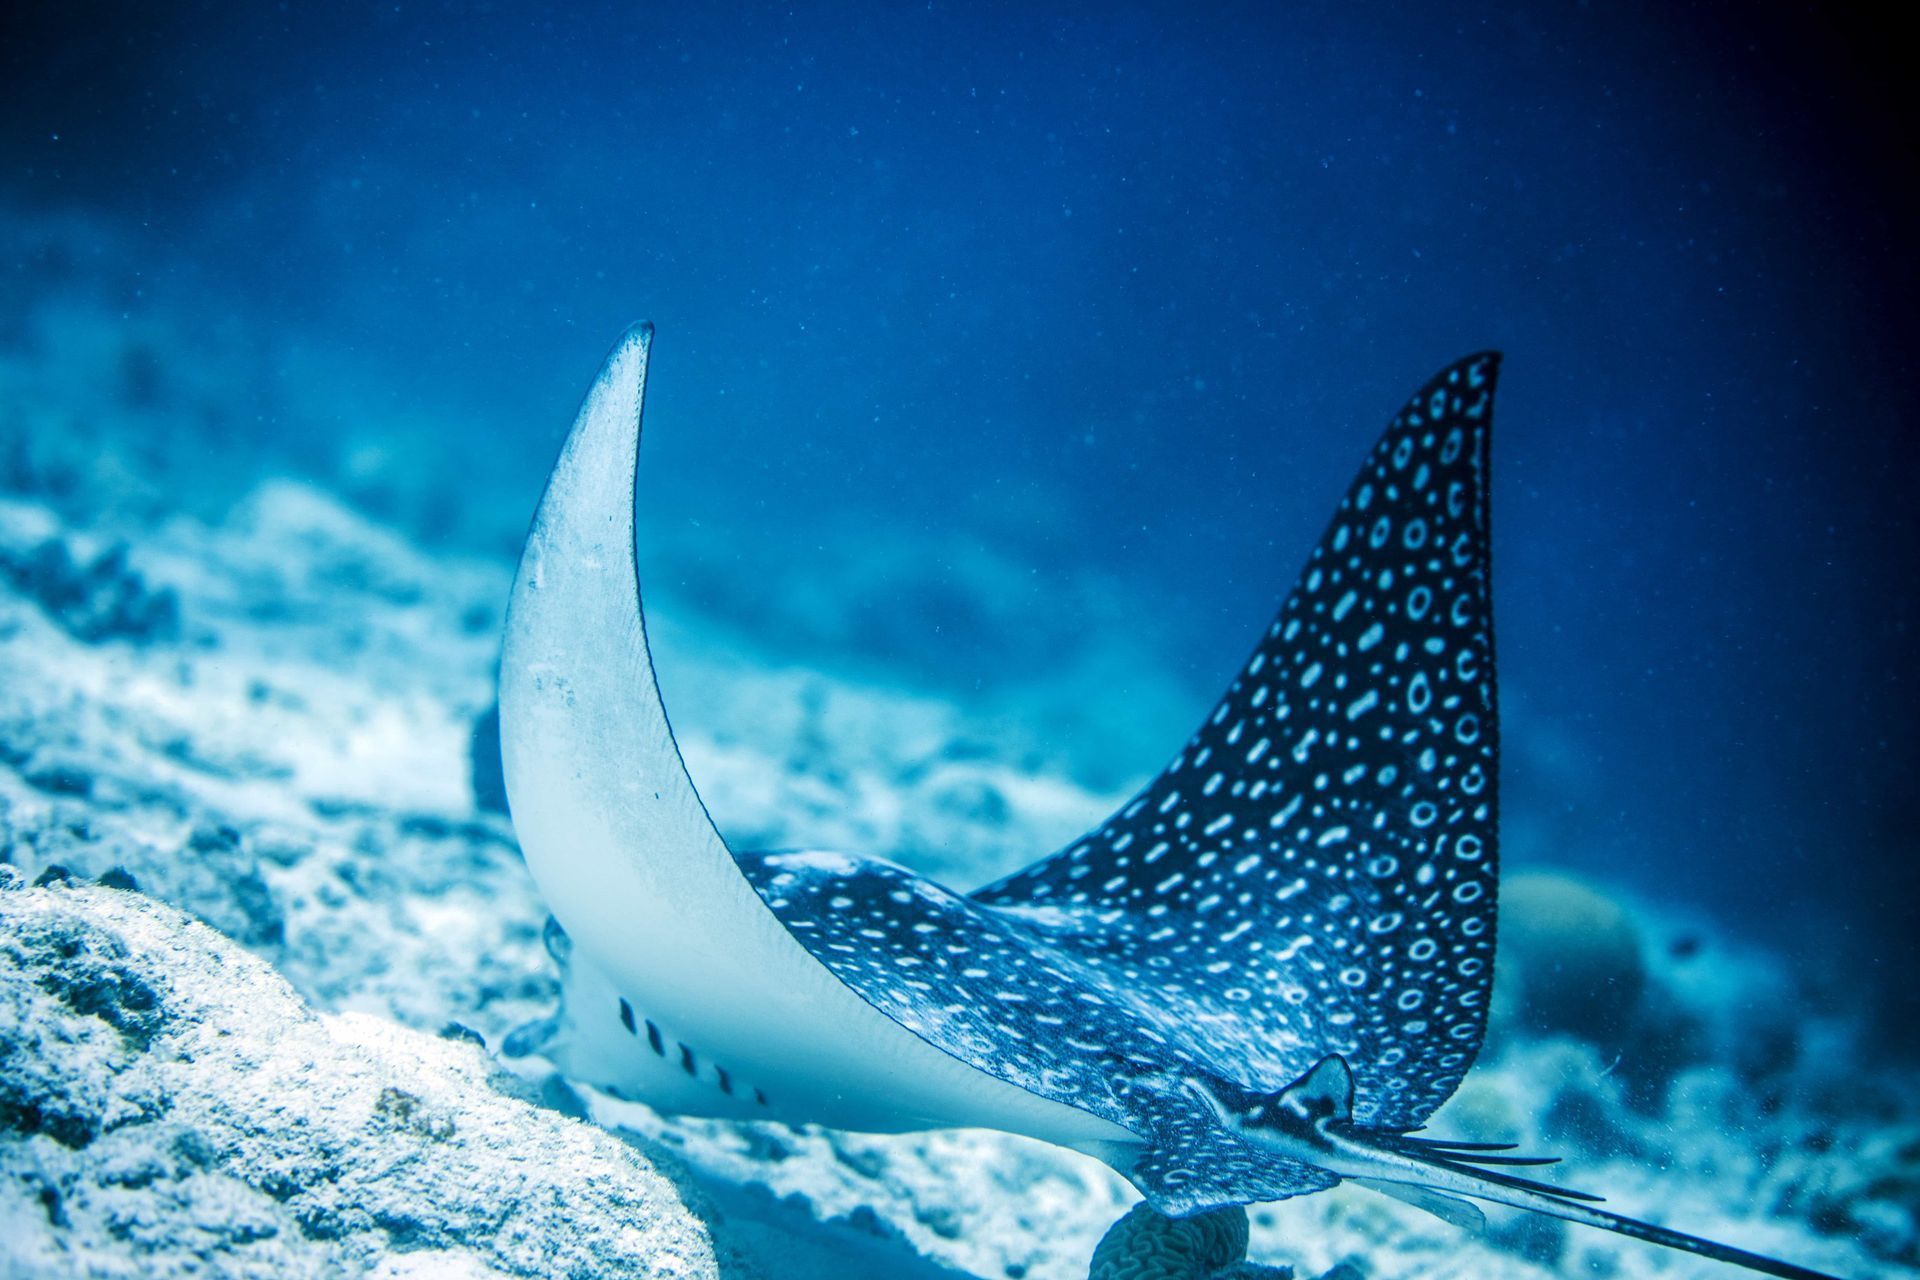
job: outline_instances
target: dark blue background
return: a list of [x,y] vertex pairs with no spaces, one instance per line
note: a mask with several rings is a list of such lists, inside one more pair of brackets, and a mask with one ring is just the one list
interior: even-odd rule
[[[991,698],[1041,679],[1080,635],[1124,626],[1145,657],[1178,674],[1185,701],[1141,701],[1141,738],[1173,746],[1251,643],[1378,426],[1434,367],[1485,345],[1508,352],[1496,440],[1496,594],[1510,742],[1508,805],[1530,815],[1528,855],[1598,870],[1745,916],[1810,964],[1841,954],[1891,991],[1913,970],[1915,572],[1911,113],[1875,35],[1790,6],[999,6],[344,6],[304,13],[235,6],[86,6],[7,18],[6,199],[34,209],[102,212],[152,258],[138,292],[242,309],[290,406],[315,397],[292,371],[331,361],[330,406],[259,426],[311,454],[313,432],[379,431],[447,475],[451,495],[427,534],[507,552],[594,361],[628,320],[660,324],[648,458],[664,481],[651,517],[686,543],[673,591],[734,616],[771,653],[837,660]],[[847,627],[808,630],[762,598],[816,589]],[[982,547],[1012,571],[983,611],[972,572],[939,547]],[[842,558],[862,548],[907,559],[848,599]],[[1128,749],[1075,748],[1096,777],[1151,769]],[[1088,609],[1086,583],[1110,584],[1114,610]]]

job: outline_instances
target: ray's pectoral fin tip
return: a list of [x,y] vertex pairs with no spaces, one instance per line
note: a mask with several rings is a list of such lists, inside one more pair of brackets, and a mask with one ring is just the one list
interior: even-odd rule
[[1494,666],[1487,491],[1496,352],[1445,367],[1402,408],[1378,439],[1253,654],[1173,762],[1114,816],[1063,850],[967,895],[886,862],[827,853],[733,854],[711,824],[671,736],[647,649],[633,548],[640,405],[653,326],[643,321],[623,335],[583,405],[537,513],[510,604],[501,673],[501,740],[511,812],[529,866],[559,924],[548,937],[564,976],[561,1014],[515,1041],[588,1084],[668,1110],[877,1130],[993,1126],[1079,1149],[1111,1163],[1167,1215],[1287,1198],[1352,1180],[1472,1230],[1484,1221],[1468,1198],[1530,1210],[1794,1280],[1831,1277],[1600,1210],[1592,1197],[1515,1173],[1546,1162],[1501,1146],[1412,1137],[1464,1077],[1482,1041],[1493,978],[1499,721]]

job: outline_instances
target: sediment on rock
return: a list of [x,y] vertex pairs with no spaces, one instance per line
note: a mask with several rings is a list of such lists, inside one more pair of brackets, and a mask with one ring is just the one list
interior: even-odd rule
[[485,1053],[461,1039],[437,1039],[367,1015],[317,1015],[265,964],[213,931],[131,891],[56,883],[34,888],[0,867],[0,1210],[8,1274],[25,1279],[95,1275],[288,1277],[393,1274],[396,1265],[466,1276],[718,1277],[711,1240],[669,1181],[614,1136],[504,1095]]

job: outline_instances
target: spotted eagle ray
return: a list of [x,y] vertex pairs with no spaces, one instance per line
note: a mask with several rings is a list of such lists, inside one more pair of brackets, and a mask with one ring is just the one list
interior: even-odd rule
[[531,1039],[571,1077],[669,1111],[884,1132],[973,1125],[1029,1135],[1101,1158],[1169,1216],[1288,1198],[1351,1180],[1471,1228],[1483,1220],[1465,1197],[1526,1209],[1780,1276],[1832,1280],[1820,1273],[1596,1208],[1597,1198],[1514,1172],[1553,1161],[1511,1155],[1512,1147],[1416,1136],[1469,1070],[1484,1036],[1495,960],[1498,728],[1489,572],[1488,459],[1498,355],[1477,354],[1445,368],[1403,407],[1374,446],[1279,612],[1217,706],[1165,769],[1104,824],[1059,852],[968,894],[882,860],[823,852],[734,853],[713,825],[675,745],[649,654],[636,562],[636,470],[651,325],[620,341],[585,400],[538,508],[511,595],[500,678],[501,743],[511,814],[528,864],[558,924],[551,941],[564,970],[563,1010]]

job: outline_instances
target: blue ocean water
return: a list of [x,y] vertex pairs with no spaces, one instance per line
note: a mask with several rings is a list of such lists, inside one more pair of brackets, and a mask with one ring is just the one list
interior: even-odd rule
[[[1007,731],[964,748],[1117,792],[1158,770],[1247,655],[1366,449],[1405,396],[1449,360],[1486,347],[1505,352],[1493,457],[1494,589],[1505,737],[1503,830],[1509,869],[1558,867],[1721,922],[1842,1003],[1876,1011],[1876,1050],[1915,1048],[1916,584],[1920,579],[1913,482],[1916,182],[1909,103],[1865,26],[1784,5],[536,5],[91,5],[6,12],[0,50],[0,343],[39,397],[128,440],[182,511],[219,510],[269,475],[302,474],[428,547],[510,562],[582,388],[627,323],[654,320],[641,559],[667,700],[682,726],[725,714],[724,700],[675,671],[697,640],[769,670],[802,665],[929,693]],[[1011,849],[980,880],[1047,851]]]
[[[1912,945],[1919,539],[1913,489],[1919,132],[1894,42],[1867,21],[1784,4],[575,4],[86,3],[0,11],[0,1086],[0,1269],[52,1275],[172,1259],[286,1275],[445,1249],[498,1263],[519,1245],[651,1266],[653,1235],[622,1234],[631,1208],[779,1274],[1076,1276],[1131,1191],[981,1133],[886,1140],[677,1120],[563,1083],[610,1084],[539,1052],[588,1005],[500,808],[492,667],[509,575],[580,393],[627,324],[653,319],[638,556],[661,687],[712,815],[735,844],[833,844],[972,888],[1031,862],[1159,770],[1246,659],[1386,419],[1434,372],[1474,350],[1503,352],[1492,456],[1492,589],[1500,670],[1501,959],[1486,1050],[1435,1130],[1571,1156],[1569,1182],[1672,1225],[1846,1273],[1920,1266],[1912,1056],[1920,1047],[1920,951]],[[1308,1274],[1431,1274],[1428,1237],[1308,1196],[1254,1222],[1257,1249]],[[1636,1276],[1669,1264],[1638,1245],[1504,1227],[1455,1262]],[[752,1089],[659,1028],[623,994],[598,1030],[684,1091],[716,1070],[732,1106]],[[469,1232],[462,1215],[529,1150],[558,1151],[515,1203],[560,1203],[525,1234]],[[601,1119],[720,1210],[687,1212],[579,1133],[552,1110]],[[218,1143],[104,1119],[157,1063],[196,1063],[155,1096]],[[282,1037],[305,1074],[263,1102],[245,1081]],[[473,1082],[505,1062],[546,1107],[499,1120],[513,1090]],[[342,1012],[389,1052],[376,1072],[339,1048]],[[106,955],[114,998],[66,980]],[[210,1026],[232,1031],[227,1048],[172,1054]],[[245,1238],[205,1245],[205,1222],[227,1216]],[[231,939],[183,935],[176,907]],[[212,1169],[231,1203],[188,1195]]]
[[[653,517],[682,552],[656,590],[730,615],[773,651],[878,669],[1005,703],[1112,645],[1065,700],[1120,731],[1073,743],[1073,710],[1046,725],[1084,771],[1121,780],[1150,771],[1243,654],[1365,444],[1397,399],[1445,359],[1488,345],[1509,355],[1495,460],[1501,669],[1511,720],[1540,727],[1507,792],[1538,838],[1514,855],[1593,869],[1749,916],[1791,947],[1845,931],[1900,971],[1898,887],[1912,853],[1914,529],[1906,482],[1911,411],[1911,165],[1856,43],[1805,13],[1720,6],[816,6],[346,6],[304,11],[193,4],[10,14],[6,205],[114,242],[120,265],[90,281],[130,314],[166,308],[209,330],[261,409],[227,438],[351,474],[369,458],[435,495],[409,512],[427,536],[508,548],[583,378],[625,322],[660,324],[648,460],[662,480]],[[30,240],[15,245],[9,311],[89,265],[52,266]]]

